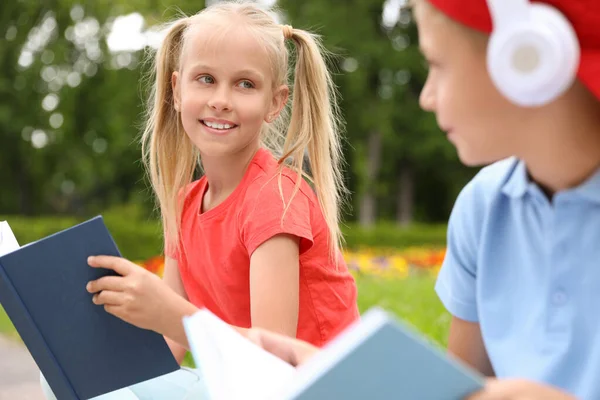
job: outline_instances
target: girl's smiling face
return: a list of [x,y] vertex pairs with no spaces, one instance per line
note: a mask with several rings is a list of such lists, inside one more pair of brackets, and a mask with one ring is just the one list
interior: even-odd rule
[[249,147],[258,147],[262,125],[275,118],[287,100],[288,88],[275,82],[269,57],[266,49],[244,25],[228,27],[200,24],[191,25],[186,35],[182,51],[180,70],[173,73],[173,86],[176,106],[181,115],[182,124],[187,135],[203,156],[209,157],[231,155]]

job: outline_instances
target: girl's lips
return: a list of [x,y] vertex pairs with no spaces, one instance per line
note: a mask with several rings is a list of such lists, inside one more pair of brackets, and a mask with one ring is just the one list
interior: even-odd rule
[[227,120],[215,118],[207,117],[209,118],[202,118],[200,121],[204,123],[209,123],[212,125],[223,125],[238,126],[234,122]]

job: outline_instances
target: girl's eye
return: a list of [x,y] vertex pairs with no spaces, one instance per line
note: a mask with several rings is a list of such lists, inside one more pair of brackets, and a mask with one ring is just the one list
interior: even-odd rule
[[254,86],[250,81],[244,80],[239,83],[239,86],[245,89],[249,89],[254,88]]
[[214,83],[214,79],[211,76],[205,75],[198,78],[198,80],[202,83],[210,84]]

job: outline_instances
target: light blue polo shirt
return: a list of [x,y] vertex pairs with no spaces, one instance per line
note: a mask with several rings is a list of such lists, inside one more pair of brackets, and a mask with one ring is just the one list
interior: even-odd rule
[[551,204],[537,185],[529,181],[524,162],[511,158],[484,168],[461,192],[452,211],[448,229],[448,250],[436,286],[436,291],[446,307],[454,316],[468,321],[479,322],[487,351],[498,378],[519,377],[552,384],[584,399],[600,399],[600,260],[600,170],[579,187],[556,193]]

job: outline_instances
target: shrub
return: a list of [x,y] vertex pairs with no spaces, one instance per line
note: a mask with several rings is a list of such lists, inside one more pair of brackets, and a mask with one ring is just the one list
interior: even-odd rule
[[[138,207],[134,205],[126,205],[108,210],[102,214],[106,224],[124,257],[134,260],[145,260],[162,253],[162,233],[160,223],[155,219],[148,216]],[[441,248],[445,246],[446,238],[446,225],[423,225],[417,224],[402,229],[391,223],[381,223],[372,228],[364,228],[354,224],[346,224],[342,228],[346,241],[345,247],[350,250],[358,250],[362,248],[379,249],[403,249],[417,246],[436,247]],[[21,245],[35,241],[84,221],[86,218],[46,216],[40,217],[5,216],[0,215],[0,220],[7,220]]]

